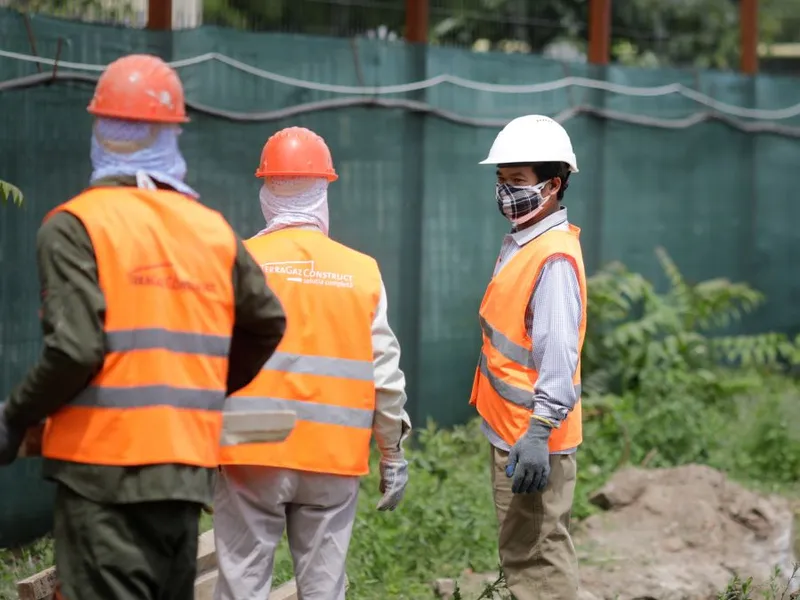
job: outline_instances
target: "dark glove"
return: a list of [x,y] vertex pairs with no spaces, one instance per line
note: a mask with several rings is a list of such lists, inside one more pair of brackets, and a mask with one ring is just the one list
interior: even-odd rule
[[25,431],[20,431],[11,427],[6,418],[5,413],[5,404],[0,405],[0,466],[10,465],[16,459],[24,438]]
[[532,417],[528,430],[511,449],[506,468],[506,477],[513,477],[512,492],[516,494],[542,492],[546,487],[550,471],[550,460],[548,442],[552,430],[551,426],[540,420]]

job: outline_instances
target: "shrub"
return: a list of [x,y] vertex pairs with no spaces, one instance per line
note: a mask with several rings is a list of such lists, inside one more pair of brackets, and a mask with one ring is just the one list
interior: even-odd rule
[[[713,335],[722,328],[727,328],[762,304],[764,297],[748,285],[718,278],[690,285],[664,250],[658,248],[657,255],[669,283],[668,291],[659,294],[652,283],[615,262],[589,279],[589,320],[583,360],[585,439],[589,441],[581,450],[582,463],[590,463],[579,475],[582,486],[596,486],[617,467],[627,463],[655,466],[669,466],[695,462],[709,464],[737,475],[765,482],[787,483],[800,478],[799,392],[796,383],[786,376],[787,367],[797,362],[799,344],[778,333],[751,335]],[[580,517],[592,509],[580,498],[575,510]]]

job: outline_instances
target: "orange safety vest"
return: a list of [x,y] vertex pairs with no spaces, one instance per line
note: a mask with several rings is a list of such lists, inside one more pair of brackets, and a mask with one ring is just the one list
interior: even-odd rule
[[88,233],[96,256],[99,283],[106,301],[104,330],[106,351],[103,367],[84,390],[47,420],[43,441],[44,457],[87,464],[130,466],[173,463],[212,468],[218,466],[230,342],[234,321],[233,268],[237,250],[236,236],[222,215],[177,192],[118,187],[90,189],[50,212],[45,219],[62,210],[79,218]]
[[375,260],[333,241],[318,230],[287,228],[246,240],[245,244],[265,272],[270,286],[280,300],[286,314],[287,328],[280,345],[253,382],[229,398],[225,411],[240,411],[282,409],[296,411],[296,426],[285,442],[269,444],[251,444],[223,447],[221,463],[255,465],[348,476],[361,476],[369,472],[369,450],[375,406],[372,325],[381,294],[381,276]]
[[[490,282],[480,308],[483,344],[470,401],[492,429],[509,445],[513,445],[528,429],[534,405],[534,388],[538,375],[532,361],[532,341],[525,323],[525,316],[530,304],[530,299],[542,268],[548,260],[556,256],[569,259],[578,277],[581,297],[582,315],[579,333],[579,355],[585,338],[587,297],[585,272],[579,238],[580,229],[570,224],[569,230],[549,230],[525,245],[500,271]],[[549,448],[552,453],[576,447],[582,442],[581,399],[550,437]],[[580,399],[580,360],[572,382]]]

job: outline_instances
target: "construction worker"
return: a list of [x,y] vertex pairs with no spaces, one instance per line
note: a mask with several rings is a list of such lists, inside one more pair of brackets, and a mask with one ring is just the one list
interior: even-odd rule
[[267,600],[270,591],[275,551],[285,529],[293,559],[299,597],[308,600],[343,600],[345,596],[345,561],[356,513],[360,477],[367,474],[372,433],[381,452],[379,510],[394,510],[403,497],[409,475],[402,445],[412,428],[405,410],[405,378],[399,367],[400,348],[387,320],[387,299],[377,261],[329,238],[327,186],[338,178],[325,140],[308,129],[293,127],[275,133],[265,144],[256,176],[265,179],[259,198],[267,227],[245,243],[262,268],[287,313],[288,327],[281,345],[254,382],[227,400],[226,411],[289,409],[297,413],[297,425],[285,442],[271,445],[243,445],[224,449],[214,508],[219,571],[215,600]]
[[48,417],[42,444],[45,476],[56,482],[54,537],[60,599],[67,600],[187,600],[193,599],[200,509],[212,501],[214,478],[219,462],[224,397],[248,384],[277,347],[286,326],[279,300],[267,288],[262,272],[223,217],[197,201],[197,195],[183,180],[187,168],[178,146],[179,124],[187,121],[181,82],[170,66],[152,55],[130,55],[110,64],[99,80],[88,111],[96,117],[91,142],[91,187],[47,214],[36,238],[42,301],[43,352],[37,364],[9,396],[0,416],[0,464],[12,462],[26,430]]
[[470,401],[483,419],[482,428],[491,445],[493,494],[499,525],[499,552],[508,587],[517,600],[576,600],[578,581],[576,553],[568,530],[576,480],[576,449],[582,440],[580,394],[580,355],[586,328],[586,282],[578,229],[569,223],[562,202],[571,174],[579,171],[569,135],[559,123],[542,115],[530,115],[514,119],[498,134],[483,164],[497,165],[496,202],[501,213],[513,226],[504,243],[480,308],[482,347]]

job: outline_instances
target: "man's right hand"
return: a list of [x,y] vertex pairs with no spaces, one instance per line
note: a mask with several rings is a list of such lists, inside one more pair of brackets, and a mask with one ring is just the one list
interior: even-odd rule
[[401,455],[390,459],[384,458],[380,461],[380,473],[381,477],[379,489],[383,495],[379,501],[376,508],[380,511],[394,511],[404,496],[409,477],[408,474],[408,464],[404,457]]
[[5,414],[5,403],[0,408],[0,466],[10,465],[16,459],[26,433],[15,429],[8,423]]

